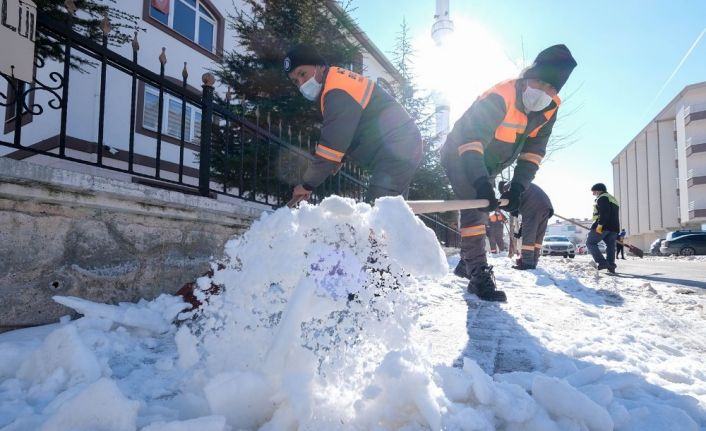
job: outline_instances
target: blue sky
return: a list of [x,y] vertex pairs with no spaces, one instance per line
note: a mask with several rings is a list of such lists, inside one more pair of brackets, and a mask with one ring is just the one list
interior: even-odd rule
[[[450,11],[457,28],[470,22],[483,27],[487,36],[467,41],[468,51],[461,49],[455,54],[467,60],[467,81],[456,85],[471,85],[479,68],[492,70],[493,66],[474,59],[471,47],[487,45],[491,37],[505,56],[517,63],[524,56],[528,64],[541,49],[559,43],[567,44],[579,64],[560,95],[573,94],[563,106],[563,112],[576,111],[562,119],[562,109],[556,131],[574,132],[575,144],[556,153],[541,168],[535,181],[551,195],[557,214],[572,217],[590,217],[592,201],[590,186],[596,182],[605,182],[612,191],[612,159],[686,85],[706,80],[706,35],[696,46],[669,83],[658,93],[692,45],[706,27],[706,3],[702,0],[658,1],[653,0],[535,1],[510,0],[494,1],[450,0]],[[403,2],[372,0],[355,0],[353,15],[361,27],[381,50],[389,55],[404,17],[419,42],[429,36],[435,8],[435,0],[419,0]],[[474,101],[470,95],[465,106],[451,108],[462,111]],[[425,58],[418,55],[415,62],[423,67]],[[497,76],[496,82],[511,76]]]

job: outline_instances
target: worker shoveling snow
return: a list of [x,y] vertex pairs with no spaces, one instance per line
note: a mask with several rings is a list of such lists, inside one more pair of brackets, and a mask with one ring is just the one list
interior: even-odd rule
[[[697,400],[648,385],[637,375],[610,372],[604,367],[546,353],[552,368],[490,376],[471,358],[462,358],[458,368],[434,360],[429,344],[438,343],[460,355],[467,340],[463,280],[450,276],[448,263],[434,236],[399,198],[383,198],[371,206],[332,196],[317,206],[305,205],[297,210],[282,209],[262,217],[240,238],[228,242],[224,261],[212,263],[213,273],[198,280],[196,294],[204,305],[194,312],[178,297],[164,295],[154,300],[116,306],[57,296],[57,300],[86,316],[78,320],[0,335],[0,430],[220,431],[233,430],[559,430],[627,430],[698,429],[706,420]],[[471,295],[468,310],[481,310],[491,326],[507,315],[500,307],[479,302]],[[532,310],[532,297],[557,288],[528,285],[527,310]],[[502,277],[523,292],[528,274],[520,274],[515,278]],[[529,348],[534,345],[524,337],[516,341]]]

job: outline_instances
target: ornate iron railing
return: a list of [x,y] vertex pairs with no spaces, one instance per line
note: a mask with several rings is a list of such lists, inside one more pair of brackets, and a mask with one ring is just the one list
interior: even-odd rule
[[[35,80],[29,84],[1,75],[7,84],[5,92],[0,91],[0,105],[6,109],[4,133],[0,137],[0,155],[20,159],[40,155],[127,174],[135,181],[211,197],[221,194],[277,207],[285,202],[312,156],[312,138],[273,118],[273,113],[262,113],[255,107],[247,117],[243,112],[244,101],[239,101],[240,107],[233,104],[230,88],[223,103],[214,101],[215,78],[209,73],[203,74],[201,92],[187,85],[188,70],[185,62],[180,83],[165,76],[166,52],[164,48],[159,58],[159,72],[154,72],[139,64],[140,48],[136,32],[132,42],[132,58],[127,58],[108,48],[110,24],[105,18],[102,26],[103,34],[100,43],[74,30],[71,13],[67,13],[65,21],[56,21],[39,14],[36,30],[61,47],[61,61],[35,59]],[[96,124],[89,124],[90,117],[78,121],[96,132],[89,138],[73,136],[70,129],[78,123],[68,115],[74,106],[69,103],[83,84],[89,70],[98,81]],[[340,171],[319,187],[313,199],[317,201],[331,193],[360,200],[365,196],[367,177],[364,170],[347,162]],[[426,224],[434,230],[442,243],[450,246],[459,245],[458,232],[434,217],[422,217]],[[148,87],[157,99],[156,125],[150,130],[145,129],[145,100]],[[117,112],[108,93],[118,85],[126,90],[116,97],[130,99],[128,112]],[[127,136],[114,137],[105,130],[118,117],[125,117]],[[176,122],[178,133],[165,132],[165,122]],[[170,112],[165,119],[165,103],[177,106],[179,112]],[[45,133],[40,137],[22,134],[32,129]],[[196,120],[195,112],[200,113],[200,128],[193,124]],[[189,151],[193,157],[188,163]]]

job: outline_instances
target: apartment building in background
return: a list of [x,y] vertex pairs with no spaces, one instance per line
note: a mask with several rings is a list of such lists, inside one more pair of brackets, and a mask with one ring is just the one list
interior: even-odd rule
[[691,229],[700,230],[706,223],[706,81],[687,86],[668,103],[651,122],[646,125],[612,160],[614,188],[614,195],[620,203],[621,209],[620,219],[621,225],[626,230],[631,243],[642,248],[647,248],[655,239],[664,237],[668,231],[679,229]]

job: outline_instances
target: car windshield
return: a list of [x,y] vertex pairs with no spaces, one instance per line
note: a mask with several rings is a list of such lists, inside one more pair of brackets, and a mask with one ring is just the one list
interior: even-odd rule
[[567,237],[559,236],[552,236],[548,237],[545,237],[544,240],[546,242],[570,242],[568,238]]

